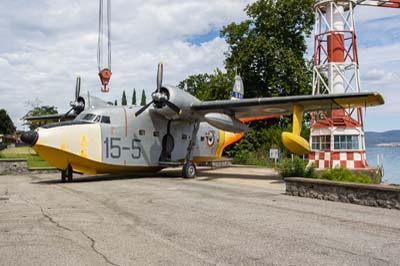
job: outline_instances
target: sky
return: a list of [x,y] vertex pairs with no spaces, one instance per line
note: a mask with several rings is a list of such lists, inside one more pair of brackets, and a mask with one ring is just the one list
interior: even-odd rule
[[[136,88],[138,100],[144,88],[148,99],[156,86],[156,77],[157,65],[161,60],[164,64],[164,84],[176,85],[190,74],[211,73],[217,67],[223,69],[224,53],[228,47],[224,40],[218,36],[221,28],[231,22],[239,22],[247,18],[243,10],[253,0],[112,0],[112,77],[110,83],[110,92],[105,94],[100,92],[101,83],[98,77],[97,54],[98,12],[98,1],[60,0],[1,0],[0,7],[2,14],[0,18],[0,35],[2,39],[0,46],[0,108],[6,109],[18,129],[25,129],[20,118],[31,108],[27,102],[57,106],[59,113],[69,110],[69,102],[74,99],[75,81],[79,74],[82,79],[82,94],[86,92],[112,102],[117,99],[120,104],[123,89],[125,89],[129,103],[134,88]],[[383,131],[400,128],[400,91],[398,87],[400,80],[400,10],[394,9],[370,7],[356,7],[357,36],[359,52],[361,83],[363,91],[381,91],[386,101],[384,106],[367,108],[364,119],[366,131]],[[308,58],[312,53],[312,39],[308,38]]]

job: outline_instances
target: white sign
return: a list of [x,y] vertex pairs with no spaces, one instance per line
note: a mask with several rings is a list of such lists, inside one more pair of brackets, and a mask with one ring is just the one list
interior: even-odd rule
[[279,149],[270,149],[269,152],[269,158],[272,159],[278,159],[279,157]]

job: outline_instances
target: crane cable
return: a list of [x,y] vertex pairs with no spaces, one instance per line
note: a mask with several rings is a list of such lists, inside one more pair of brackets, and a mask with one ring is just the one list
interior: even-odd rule
[[[103,86],[101,89],[102,92],[107,92],[110,90],[107,87],[112,74],[111,69],[111,23],[110,25],[111,19],[111,0],[99,0],[99,20],[98,43],[98,48],[97,59],[99,74],[100,79]],[[105,67],[103,63],[104,45],[105,42],[104,37],[107,37],[107,64]],[[104,2],[106,1],[107,6],[105,11],[106,15],[106,19],[104,19]],[[105,30],[108,31],[105,36]]]

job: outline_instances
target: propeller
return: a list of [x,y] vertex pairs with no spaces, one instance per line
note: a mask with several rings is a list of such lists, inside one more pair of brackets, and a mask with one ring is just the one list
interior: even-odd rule
[[80,97],[81,80],[80,76],[78,76],[76,81],[75,96],[75,101],[71,101],[70,104],[72,110],[74,110],[77,115],[83,111],[85,106],[84,100],[81,98]]
[[61,116],[60,120],[62,120],[67,116],[73,111],[78,115],[80,113],[84,110],[85,104],[81,97],[79,99],[80,94],[81,80],[80,76],[78,76],[76,81],[75,94],[75,100],[70,102],[70,104],[71,108],[63,115]]
[[163,64],[159,62],[158,66],[157,75],[157,86],[156,90],[152,94],[152,101],[145,105],[136,112],[135,114],[136,118],[138,116],[146,110],[149,106],[153,104],[154,107],[160,109],[164,107],[165,106],[167,106],[179,115],[181,113],[181,109],[169,100],[169,94],[167,90],[162,90],[163,72]]

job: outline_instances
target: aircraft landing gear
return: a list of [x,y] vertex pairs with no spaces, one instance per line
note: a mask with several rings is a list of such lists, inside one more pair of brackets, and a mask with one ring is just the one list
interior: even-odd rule
[[195,164],[193,162],[189,161],[190,162],[185,163],[182,169],[182,177],[190,179],[195,178],[197,170]]
[[61,171],[61,182],[64,183],[67,181],[68,182],[72,182],[73,180],[73,170],[70,164],[69,164],[67,168],[67,169]]
[[192,136],[189,142],[188,149],[187,147],[187,152],[182,170],[182,176],[185,178],[195,178],[197,171],[195,164],[191,161],[192,159],[192,155],[193,147],[195,146],[196,142],[196,138],[199,127],[200,124],[198,120],[196,120],[193,127]]

